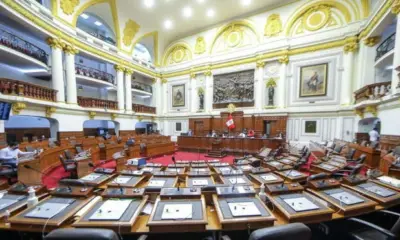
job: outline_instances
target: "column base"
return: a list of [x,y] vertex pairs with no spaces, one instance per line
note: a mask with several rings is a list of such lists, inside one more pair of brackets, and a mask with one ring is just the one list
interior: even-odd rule
[[276,106],[266,105],[268,106],[264,106],[264,109],[275,109],[278,107]]

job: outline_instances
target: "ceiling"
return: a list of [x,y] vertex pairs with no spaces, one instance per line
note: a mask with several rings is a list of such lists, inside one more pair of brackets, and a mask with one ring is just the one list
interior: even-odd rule
[[[160,44],[164,45],[183,37],[191,35],[211,27],[217,24],[228,21],[232,19],[245,17],[257,13],[264,12],[268,10],[295,1],[293,0],[128,0],[117,0],[118,18],[122,27],[128,19],[132,19],[140,25],[140,30],[136,37],[152,31],[159,31],[159,36]],[[90,12],[102,17],[105,16],[107,22],[109,22],[110,12],[109,8],[105,8],[100,6],[96,7],[90,8]],[[185,17],[182,10],[186,7],[190,8],[192,12],[191,17]],[[166,29],[164,23],[168,18],[172,23],[171,29]],[[214,12],[214,16],[210,17],[206,14],[211,8]],[[153,3],[152,6],[146,6],[146,3]],[[242,4],[247,2],[248,4]]]

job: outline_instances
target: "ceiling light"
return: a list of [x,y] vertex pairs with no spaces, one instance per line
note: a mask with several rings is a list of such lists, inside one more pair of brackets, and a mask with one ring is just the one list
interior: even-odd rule
[[84,13],[83,13],[79,16],[82,17],[84,19],[88,19],[89,17],[90,16]]
[[183,15],[186,17],[191,17],[192,15],[192,9],[189,7],[184,7],[183,10]]
[[245,6],[250,5],[252,1],[250,0],[241,0],[241,4]]
[[209,17],[213,17],[215,15],[215,11],[212,9],[208,9],[206,13],[207,16]]
[[94,24],[98,26],[101,26],[103,24],[101,22],[97,21],[95,21]]
[[164,27],[167,29],[171,29],[173,24],[171,20],[169,19],[168,19],[164,21]]
[[154,0],[144,0],[144,5],[148,8],[154,7],[153,6],[154,4]]
[[197,2],[201,4],[205,2],[205,0],[197,0]]

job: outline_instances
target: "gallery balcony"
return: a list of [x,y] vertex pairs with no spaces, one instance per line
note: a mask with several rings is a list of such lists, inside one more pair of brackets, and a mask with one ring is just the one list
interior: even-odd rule
[[139,113],[145,113],[152,114],[156,114],[156,108],[154,107],[138,104],[132,104],[132,108],[134,112]]
[[112,74],[82,65],[78,64],[75,64],[75,69],[77,81],[78,83],[95,87],[114,87],[115,83],[115,78]]
[[376,68],[385,68],[388,66],[392,65],[393,61],[394,53],[394,49],[395,43],[396,33],[394,33],[387,38],[378,46],[376,50],[375,65]]
[[140,95],[147,95],[151,96],[152,94],[152,86],[150,85],[135,81],[133,81],[132,84],[132,91]]
[[56,95],[57,91],[46,87],[33,84],[25,82],[8,79],[2,78],[0,78],[0,92],[5,95],[11,95],[31,98],[41,100],[47,101],[56,102]]
[[26,69],[39,67],[43,68],[48,69],[48,64],[49,56],[46,51],[27,41],[7,31],[0,29],[0,54],[2,57],[1,61],[9,65],[15,66]]
[[118,109],[118,102],[114,101],[107,100],[85,97],[78,96],[78,105],[82,107],[89,108],[107,109],[116,110]]
[[371,84],[365,86],[358,90],[354,92],[355,104],[358,104],[365,101],[372,100],[379,100],[383,97],[389,94],[390,94],[391,82],[389,81],[387,82],[383,82]]

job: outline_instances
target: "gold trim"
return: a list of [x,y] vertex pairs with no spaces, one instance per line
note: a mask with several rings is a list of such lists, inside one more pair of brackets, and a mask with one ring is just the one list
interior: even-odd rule
[[60,0],[60,4],[61,8],[66,15],[70,15],[74,13],[75,7],[77,7],[80,3],[80,1],[78,0]]
[[349,37],[345,39],[345,43],[346,43],[344,46],[344,50],[345,54],[350,53],[348,52],[353,52],[357,51],[358,47],[358,39],[355,35],[354,37]]
[[54,107],[46,107],[45,112],[45,116],[48,118],[50,118],[52,114],[56,112],[56,108]]
[[[167,61],[170,55],[171,54],[178,48],[182,48],[186,51],[190,51],[189,52],[188,60],[191,60],[193,56],[193,52],[191,48],[190,49],[190,45],[183,41],[181,41],[176,43],[175,43],[169,46],[166,50],[163,56],[162,64],[163,66],[167,66],[168,65]],[[180,62],[182,62],[181,60]]]
[[52,48],[56,48],[63,49],[63,44],[60,39],[54,38],[52,37],[48,37],[46,40],[47,44]]
[[14,115],[16,115],[20,114],[21,111],[26,108],[26,104],[23,102],[14,102],[16,103],[12,103],[12,111]]
[[79,53],[79,50],[78,50],[72,45],[67,44],[63,43],[63,49],[66,54],[75,55]]
[[356,109],[355,108],[354,113],[360,117],[362,120],[364,118],[364,114],[363,109]]
[[390,8],[391,8],[394,1],[395,0],[387,0],[385,3],[377,13],[377,14],[374,15],[372,19],[364,29],[364,30],[361,31],[359,35],[359,39],[363,39],[365,37],[369,35],[369,34],[372,30],[378,23],[383,17]]
[[159,51],[158,53],[159,44],[158,31],[154,31],[145,34],[135,40],[131,47],[131,48],[128,53],[130,57],[131,56],[133,55],[134,48],[138,42],[139,43],[144,38],[148,37],[149,36],[153,36],[153,47],[154,61],[154,65],[159,66]]
[[375,46],[376,44],[380,42],[381,38],[380,36],[376,36],[374,37],[370,37],[363,40],[365,41],[363,41],[366,46],[371,47]]
[[196,73],[191,72],[189,75],[191,79],[195,79],[196,77]]
[[376,105],[370,105],[366,107],[364,111],[367,112],[371,113],[374,117],[377,117],[378,113],[378,110]]
[[369,0],[361,0],[361,3],[363,11],[363,16],[364,18],[368,18],[368,17],[370,14],[370,5]]
[[114,69],[118,72],[124,72],[125,70],[125,68],[121,65],[114,65]]
[[286,55],[284,55],[278,58],[278,61],[279,63],[287,65],[289,62],[289,57],[287,53]]
[[131,75],[135,72],[133,70],[128,68],[124,68],[123,71],[124,69],[125,74],[130,75]]
[[396,15],[400,14],[400,0],[395,0],[393,3],[392,9],[392,13]]
[[92,111],[89,111],[88,114],[90,119],[93,120],[96,115],[96,112]]
[[204,72],[204,75],[207,76],[212,76],[212,71],[210,70],[206,70],[208,71]]
[[117,118],[118,114],[114,113],[111,113],[110,118],[111,116],[111,120],[115,120]]
[[256,62],[256,67],[259,68],[263,68],[264,67],[266,63],[264,61],[260,60]]

